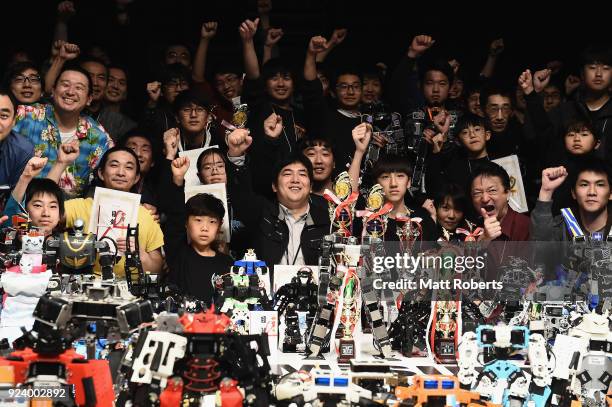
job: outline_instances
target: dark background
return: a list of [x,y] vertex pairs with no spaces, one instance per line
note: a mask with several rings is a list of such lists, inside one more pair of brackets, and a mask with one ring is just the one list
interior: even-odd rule
[[[273,0],[271,26],[283,28],[285,34],[279,44],[281,56],[289,58],[299,69],[309,37],[316,35],[329,36],[334,27],[349,28],[348,38],[329,57],[331,67],[339,62],[360,66],[381,61],[392,68],[403,55],[415,34],[426,33],[436,38],[436,46],[428,53],[458,58],[467,73],[478,73],[484,62],[489,44],[494,38],[504,37],[505,51],[499,59],[495,76],[509,83],[514,83],[519,72],[526,68],[541,68],[549,60],[560,59],[566,62],[566,72],[574,71],[580,50],[590,43],[609,42],[612,18],[602,3],[540,3],[490,2],[481,4],[470,2],[420,2],[377,0],[367,2],[318,0]],[[83,51],[93,44],[100,45],[109,52],[113,61],[126,65],[137,82],[149,80],[160,59],[163,46],[170,42],[185,42],[195,50],[202,21],[218,20],[220,24],[219,31],[211,46],[208,66],[222,59],[241,60],[241,49],[237,26],[243,19],[256,17],[256,0],[150,1],[136,0],[128,5],[130,25],[123,28],[114,22],[116,3],[112,0],[75,0],[77,14],[69,23],[69,41],[78,43]],[[48,57],[56,15],[57,1],[3,3],[2,45],[0,60],[2,68],[16,50],[25,49],[38,64]]]

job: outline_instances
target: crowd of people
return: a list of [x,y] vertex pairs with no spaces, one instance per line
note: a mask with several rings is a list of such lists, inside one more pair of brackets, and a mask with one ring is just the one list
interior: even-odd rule
[[[564,224],[561,208],[572,208],[582,233],[610,235],[612,219],[608,212],[612,140],[612,49],[601,46],[586,46],[581,55],[580,76],[562,74],[555,63],[535,72],[525,69],[510,88],[500,86],[494,75],[498,57],[504,50],[503,39],[493,41],[481,72],[473,75],[463,72],[460,61],[429,57],[437,39],[425,34],[411,39],[398,66],[326,66],[325,59],[351,34],[339,27],[328,39],[318,35],[309,40],[301,72],[277,53],[284,31],[270,26],[264,3],[259,18],[246,20],[237,28],[242,45],[242,64],[218,63],[210,69],[208,50],[217,33],[218,22],[204,21],[196,50],[184,44],[171,44],[165,51],[162,71],[142,90],[127,85],[138,72],[131,72],[98,48],[83,52],[59,23],[49,59],[40,65],[19,53],[5,69],[0,95],[0,185],[7,194],[2,210],[8,227],[11,215],[27,211],[32,225],[49,235],[72,228],[78,218],[88,226],[96,187],[140,194],[138,247],[145,272],[161,274],[187,294],[209,301],[213,293],[212,276],[226,271],[250,247],[269,265],[316,265],[323,236],[330,233],[330,212],[323,192],[331,188],[337,175],[347,170],[354,191],[381,184],[386,202],[392,204],[384,237],[387,242],[400,240],[399,225],[407,218],[421,218],[418,240],[434,242],[439,239],[460,241],[470,236],[482,241],[563,241],[575,238]],[[491,160],[517,155],[528,211],[519,214],[508,203],[516,188],[516,177]],[[198,194],[185,201],[185,178],[190,167],[195,167],[200,184],[226,184],[227,204],[209,194]],[[404,138],[398,143],[393,133],[381,131],[372,120],[372,112],[400,115]],[[125,109],[127,98],[144,91],[149,99],[141,109]],[[74,3],[64,0],[57,9],[62,18],[74,12]],[[230,217],[231,239],[220,238],[224,216]],[[180,153],[206,147],[195,161]],[[115,276],[125,277],[124,261],[115,266]],[[125,252],[127,239],[117,239],[117,250]],[[359,220],[354,221],[354,233],[361,234]],[[263,49],[257,48],[255,38],[263,38]],[[370,154],[374,147],[379,152],[374,160]],[[364,209],[361,198],[356,209]],[[483,233],[471,236],[480,227]]]

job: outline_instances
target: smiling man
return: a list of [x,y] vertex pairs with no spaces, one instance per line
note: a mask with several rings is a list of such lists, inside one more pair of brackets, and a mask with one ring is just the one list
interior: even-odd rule
[[[15,120],[17,102],[9,91],[0,89],[0,186],[7,185],[11,188],[17,183],[28,161],[33,156],[33,147],[30,142],[12,131]],[[0,202],[0,207],[3,203],[4,202]]]
[[232,174],[228,187],[231,200],[237,215],[245,225],[253,231],[253,244],[259,259],[263,260],[269,265],[279,264],[294,265],[312,265],[317,264],[320,244],[323,236],[330,232],[330,223],[327,204],[323,198],[311,194],[313,181],[313,171],[311,161],[301,154],[288,156],[275,166],[272,188],[276,196],[276,202],[271,202],[253,192],[250,169],[245,155],[253,140],[247,130],[236,130],[228,136],[228,156],[231,162],[230,169]]
[[59,185],[68,196],[75,197],[80,195],[89,184],[90,176],[95,169],[101,157],[112,145],[112,141],[109,136],[97,121],[88,116],[83,114],[83,110],[91,103],[93,89],[91,80],[88,72],[77,66],[64,68],[56,80],[53,87],[51,104],[36,104],[29,106],[19,106],[14,131],[28,138],[35,146],[35,155],[50,158],[40,176],[46,177],[57,159],[59,145],[63,144],[78,141],[80,153],[75,162],[67,167],[59,179]]
[[[133,188],[138,182],[141,175],[139,160],[133,150],[125,147],[112,147],[101,159],[97,174],[105,188],[126,192],[134,192]],[[161,249],[164,243],[162,231],[151,214],[144,206],[140,204],[138,212],[138,240],[140,251],[139,255],[144,271],[156,274],[161,271],[163,260]],[[65,209],[66,227],[71,228],[78,218],[84,221],[84,230],[88,230],[93,202],[93,198],[84,198],[72,199],[65,202]],[[117,277],[121,279],[125,278],[125,258],[122,258],[115,266],[113,271]],[[117,248],[121,253],[126,251],[126,239],[118,238],[117,243]],[[100,272],[97,262],[93,271]],[[134,244],[130,247],[134,250]]]

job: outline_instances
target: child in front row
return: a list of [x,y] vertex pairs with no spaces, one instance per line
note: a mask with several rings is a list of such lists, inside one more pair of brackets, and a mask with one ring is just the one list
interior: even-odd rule
[[219,199],[209,194],[204,193],[193,196],[183,205],[184,193],[183,188],[185,174],[189,165],[189,158],[183,157],[174,160],[171,165],[173,177],[169,192],[176,198],[176,202],[167,213],[168,219],[167,223],[165,253],[169,269],[168,282],[175,284],[182,294],[194,297],[210,305],[213,301],[214,287],[213,276],[229,273],[234,259],[218,250],[218,238],[225,213],[224,205]]

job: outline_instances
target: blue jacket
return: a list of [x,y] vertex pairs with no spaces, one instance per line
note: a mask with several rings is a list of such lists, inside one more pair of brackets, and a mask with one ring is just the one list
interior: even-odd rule
[[11,189],[15,186],[27,163],[34,153],[34,145],[26,138],[12,131],[4,140],[0,141],[0,185],[9,185]]

